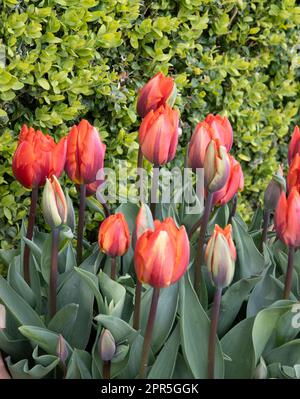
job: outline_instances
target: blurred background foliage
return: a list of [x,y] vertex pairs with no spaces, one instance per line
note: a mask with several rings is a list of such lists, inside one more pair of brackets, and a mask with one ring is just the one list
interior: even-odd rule
[[[69,127],[84,117],[97,126],[107,146],[106,166],[114,167],[117,159],[128,159],[133,169],[136,163],[138,119],[135,111],[137,90],[155,73],[161,71],[174,77],[178,88],[176,106],[180,109],[183,129],[176,162],[182,162],[186,144],[196,123],[211,112],[226,114],[232,123],[235,135],[233,152],[242,164],[245,176],[245,187],[239,207],[246,220],[250,217],[251,209],[256,206],[270,177],[280,161],[286,162],[287,146],[294,124],[299,123],[300,87],[300,8],[294,0],[223,0],[219,1],[203,0],[100,0],[0,0],[0,45],[6,52],[6,66],[0,70],[0,249],[10,248],[17,243],[20,224],[27,214],[28,194],[12,177],[11,162],[21,124],[27,123],[58,138],[67,133]],[[90,231],[96,227],[100,215],[90,212],[88,226]]]

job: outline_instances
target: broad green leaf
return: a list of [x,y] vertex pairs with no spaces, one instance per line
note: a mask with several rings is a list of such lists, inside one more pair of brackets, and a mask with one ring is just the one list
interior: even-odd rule
[[79,305],[77,304],[68,304],[57,312],[54,316],[50,321],[48,325],[48,329],[52,331],[62,335],[68,343],[71,338],[74,326],[77,316]]
[[66,379],[90,379],[92,378],[91,373],[91,356],[88,352],[81,350],[75,349],[68,363],[68,365]]
[[121,343],[126,341],[127,339],[130,343],[137,334],[138,336],[138,332],[132,328],[129,324],[117,317],[113,316],[101,315],[101,314],[97,316],[96,315],[95,320],[99,323],[105,328],[109,330],[113,336],[116,342],[117,343]]
[[[115,281],[111,279],[108,275],[101,271],[100,270],[99,277],[99,283],[102,294],[105,301],[106,306],[107,314],[121,318],[125,301],[126,289],[122,285]],[[103,308],[98,311],[103,313]]]

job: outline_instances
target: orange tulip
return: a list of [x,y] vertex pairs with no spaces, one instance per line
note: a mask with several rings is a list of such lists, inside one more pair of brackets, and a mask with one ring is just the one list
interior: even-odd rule
[[300,193],[300,154],[296,153],[291,163],[288,174],[287,179],[287,183],[288,189],[290,192],[293,187],[295,187]]
[[209,192],[213,193],[222,189],[225,185],[229,175],[230,167],[230,163],[228,154],[225,147],[221,145],[217,139],[211,141],[207,148],[204,161],[204,175],[205,187]]
[[67,141],[67,153],[65,169],[70,179],[75,183],[80,185],[92,183],[96,181],[96,176],[98,171],[103,168],[104,159],[106,147],[101,141],[99,134],[96,128],[89,124],[88,120],[82,120],[78,125],[74,125],[68,134]]
[[295,126],[292,137],[289,147],[288,154],[288,160],[289,164],[291,164],[294,157],[297,153],[300,153],[300,130],[298,126]]
[[300,195],[296,188],[297,187],[293,187],[290,192],[287,199],[285,192],[282,192],[276,207],[274,222],[275,220],[275,227],[278,237],[287,245],[292,247],[296,247],[300,246]]
[[223,288],[228,286],[231,282],[233,278],[235,269],[236,254],[236,250],[232,238],[232,231],[230,223],[223,229],[216,224],[212,235],[209,240],[206,248],[205,257],[205,261],[214,283],[218,287]]
[[144,156],[152,163],[157,166],[162,165],[172,160],[175,156],[178,140],[178,136],[179,114],[177,110],[172,109],[167,105],[159,107],[156,111],[150,111],[142,121],[139,131],[139,142]]
[[242,169],[239,162],[235,160],[234,156],[229,155],[230,167],[229,176],[226,183],[224,187],[218,191],[215,192],[213,196],[213,203],[219,205],[224,205],[230,201],[238,191],[243,189],[244,185],[244,179]]
[[227,151],[230,151],[233,141],[233,132],[232,127],[227,117],[222,117],[222,116],[218,114],[216,115],[210,114],[205,118],[205,122],[210,126],[213,131],[213,138],[218,138],[221,144],[225,147],[226,147]]
[[128,225],[124,216],[122,213],[117,213],[114,215],[112,215],[105,219],[102,223],[99,230],[98,241],[100,249],[105,253],[113,258],[117,256],[123,256],[127,251],[129,247],[130,243],[130,235]]
[[47,177],[49,178],[53,175],[59,178],[65,166],[66,152],[66,138],[61,139],[58,144],[55,144],[53,138],[48,135],[44,135],[40,130],[35,131],[32,127],[23,126],[20,133],[17,148],[13,157],[12,166],[14,175],[19,182],[26,188],[32,188],[44,185]]
[[86,189],[86,197],[94,195],[97,191],[98,188],[103,182],[104,184],[104,180],[97,180],[91,183],[87,184]]
[[166,104],[169,97],[171,97],[174,89],[174,82],[172,78],[166,77],[160,72],[147,82],[147,84],[140,90],[137,102],[137,112],[142,118],[146,116],[149,111],[154,111],[162,105]]
[[185,272],[189,263],[190,253],[189,240],[184,226],[178,228],[172,218],[169,217],[162,222],[154,220],[154,230],[149,229],[144,232],[137,241],[135,249],[134,260],[136,273],[140,282],[147,283],[154,287],[166,287],[174,283],[180,279]]

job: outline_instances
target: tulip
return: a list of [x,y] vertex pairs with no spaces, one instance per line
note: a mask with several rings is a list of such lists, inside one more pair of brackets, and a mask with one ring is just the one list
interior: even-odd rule
[[188,165],[194,170],[198,168],[204,168],[204,161],[207,148],[214,136],[214,132],[210,126],[204,121],[198,123],[195,129],[191,138],[188,150]]
[[137,111],[139,115],[143,118],[151,111],[155,111],[162,105],[166,104],[169,98],[172,99],[175,87],[173,79],[169,77],[166,77],[160,72],[147,82],[145,86],[140,90],[137,102]]
[[77,240],[77,263],[80,264],[82,259],[82,250],[84,223],[84,218],[86,199],[86,185],[95,182],[97,179],[97,172],[103,168],[106,146],[102,143],[96,128],[89,124],[88,120],[82,120],[78,125],[74,125],[68,134],[67,141],[67,153],[65,169],[69,177],[75,184],[80,185],[80,201],[78,227]]
[[300,187],[300,153],[296,153],[290,165],[289,172],[288,171],[287,181],[288,191],[291,191],[294,186],[298,191],[299,193]]
[[238,191],[243,189],[244,185],[244,179],[242,169],[239,162],[235,160],[234,156],[229,155],[230,167],[229,175],[227,180],[223,188],[213,194],[213,203],[219,205],[224,205],[230,201],[231,201],[234,196]]
[[104,220],[100,226],[98,237],[98,243],[101,250],[112,258],[111,273],[111,278],[115,280],[116,274],[116,256],[123,256],[127,251],[129,247],[130,243],[130,235],[128,225],[124,216],[122,213],[117,213],[108,217]]
[[50,179],[46,179],[46,183],[43,191],[42,204],[43,213],[45,220],[49,226],[53,229],[61,225],[66,223],[68,210],[67,209],[67,204],[65,196],[61,187],[54,174]]
[[296,187],[293,187],[290,192],[287,199],[286,194],[282,191],[276,208],[274,221],[277,234],[281,241],[283,241],[289,248],[287,272],[285,280],[284,293],[283,295],[284,299],[288,299],[291,291],[293,273],[294,257],[295,247],[300,247],[300,195]]
[[288,154],[288,162],[290,165],[294,157],[297,153],[300,153],[300,130],[298,126],[295,126],[292,137],[289,147]]
[[100,337],[99,344],[99,348],[100,356],[103,361],[111,361],[113,358],[116,352],[116,345],[115,340],[110,331],[106,329],[103,329],[103,330]]
[[20,134],[17,148],[13,157],[12,166],[14,175],[19,182],[26,188],[34,188],[44,185],[47,177],[54,175],[59,178],[65,166],[66,152],[67,147],[66,138],[61,139],[58,144],[55,144],[53,138],[48,135],[44,135],[40,130],[35,131],[32,127],[29,128],[25,125],[23,125]]
[[211,141],[207,148],[204,161],[204,174],[205,186],[207,190],[211,193],[221,190],[225,185],[229,177],[230,165],[229,157],[227,153],[226,148],[222,146],[218,140],[211,140]]
[[210,114],[205,118],[205,122],[210,126],[213,131],[213,137],[214,139],[218,138],[221,144],[222,145],[226,147],[227,151],[230,151],[233,143],[233,132],[232,127],[227,117],[223,117],[217,114],[217,115]]
[[146,159],[156,166],[160,166],[170,161],[174,158],[178,141],[178,136],[179,114],[177,110],[173,110],[167,105],[162,105],[155,111],[150,111],[142,121],[139,131],[139,141],[141,148],[141,150]]
[[208,348],[208,378],[214,378],[215,364],[215,349],[220,307],[223,288],[228,286],[232,281],[235,269],[236,251],[231,234],[231,225],[229,224],[223,229],[216,225],[215,226],[214,231],[208,242],[205,254],[205,261],[211,276],[212,280],[216,287],[215,292],[211,315],[211,321]]

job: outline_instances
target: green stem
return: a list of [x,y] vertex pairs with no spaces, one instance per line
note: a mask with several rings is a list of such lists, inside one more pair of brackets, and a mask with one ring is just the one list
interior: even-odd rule
[[214,379],[215,357],[215,351],[217,334],[217,330],[219,315],[221,301],[222,293],[222,288],[218,287],[217,286],[215,293],[212,311],[211,320],[209,340],[208,347],[208,379]]
[[[35,223],[36,212],[38,197],[38,187],[34,187],[32,190],[31,197],[31,202],[29,215],[27,232],[26,237],[27,239],[32,240],[34,227]],[[28,285],[30,284],[30,250],[29,246],[25,243],[24,253],[23,264],[23,268],[24,278]]]
[[135,292],[134,314],[133,317],[133,327],[135,330],[139,330],[140,322],[140,314],[141,302],[142,284],[138,279],[137,282]]
[[154,325],[156,314],[159,297],[160,289],[154,286],[153,291],[151,304],[145,335],[143,345],[141,360],[139,375],[140,379],[146,379],[148,360],[149,354],[151,346],[152,337]]
[[295,248],[291,246],[289,247],[288,258],[288,262],[286,275],[285,280],[284,290],[283,299],[289,299],[289,298],[291,291],[293,274],[294,260]]
[[212,207],[213,193],[208,192],[207,199],[205,205],[204,213],[202,219],[201,228],[198,243],[194,266],[194,287],[198,297],[200,296],[201,266],[202,266],[204,250],[205,236],[210,215]]
[[85,213],[86,197],[86,185],[81,183],[80,188],[80,197],[79,218],[78,223],[77,244],[77,265],[80,265],[82,261],[82,256],[83,240],[84,220]]
[[116,280],[116,270],[117,268],[116,263],[116,259],[115,257],[111,257],[111,278],[112,280]]
[[267,236],[270,219],[270,210],[266,210],[268,209],[264,210],[263,221],[262,239],[261,242],[261,248],[263,251],[263,244],[266,243],[267,239]]
[[110,368],[111,370],[111,362],[109,361],[104,361],[103,364],[103,378],[106,379],[110,379],[111,377]]
[[52,239],[51,258],[50,281],[49,304],[49,308],[50,318],[53,318],[56,313],[57,307],[56,299],[57,297],[57,273],[58,255],[59,233],[59,229],[55,227],[52,231]]
[[155,218],[156,207],[157,199],[157,195],[159,176],[159,170],[160,170],[159,166],[154,165],[153,171],[153,175],[151,191],[150,208],[153,218],[154,220]]

